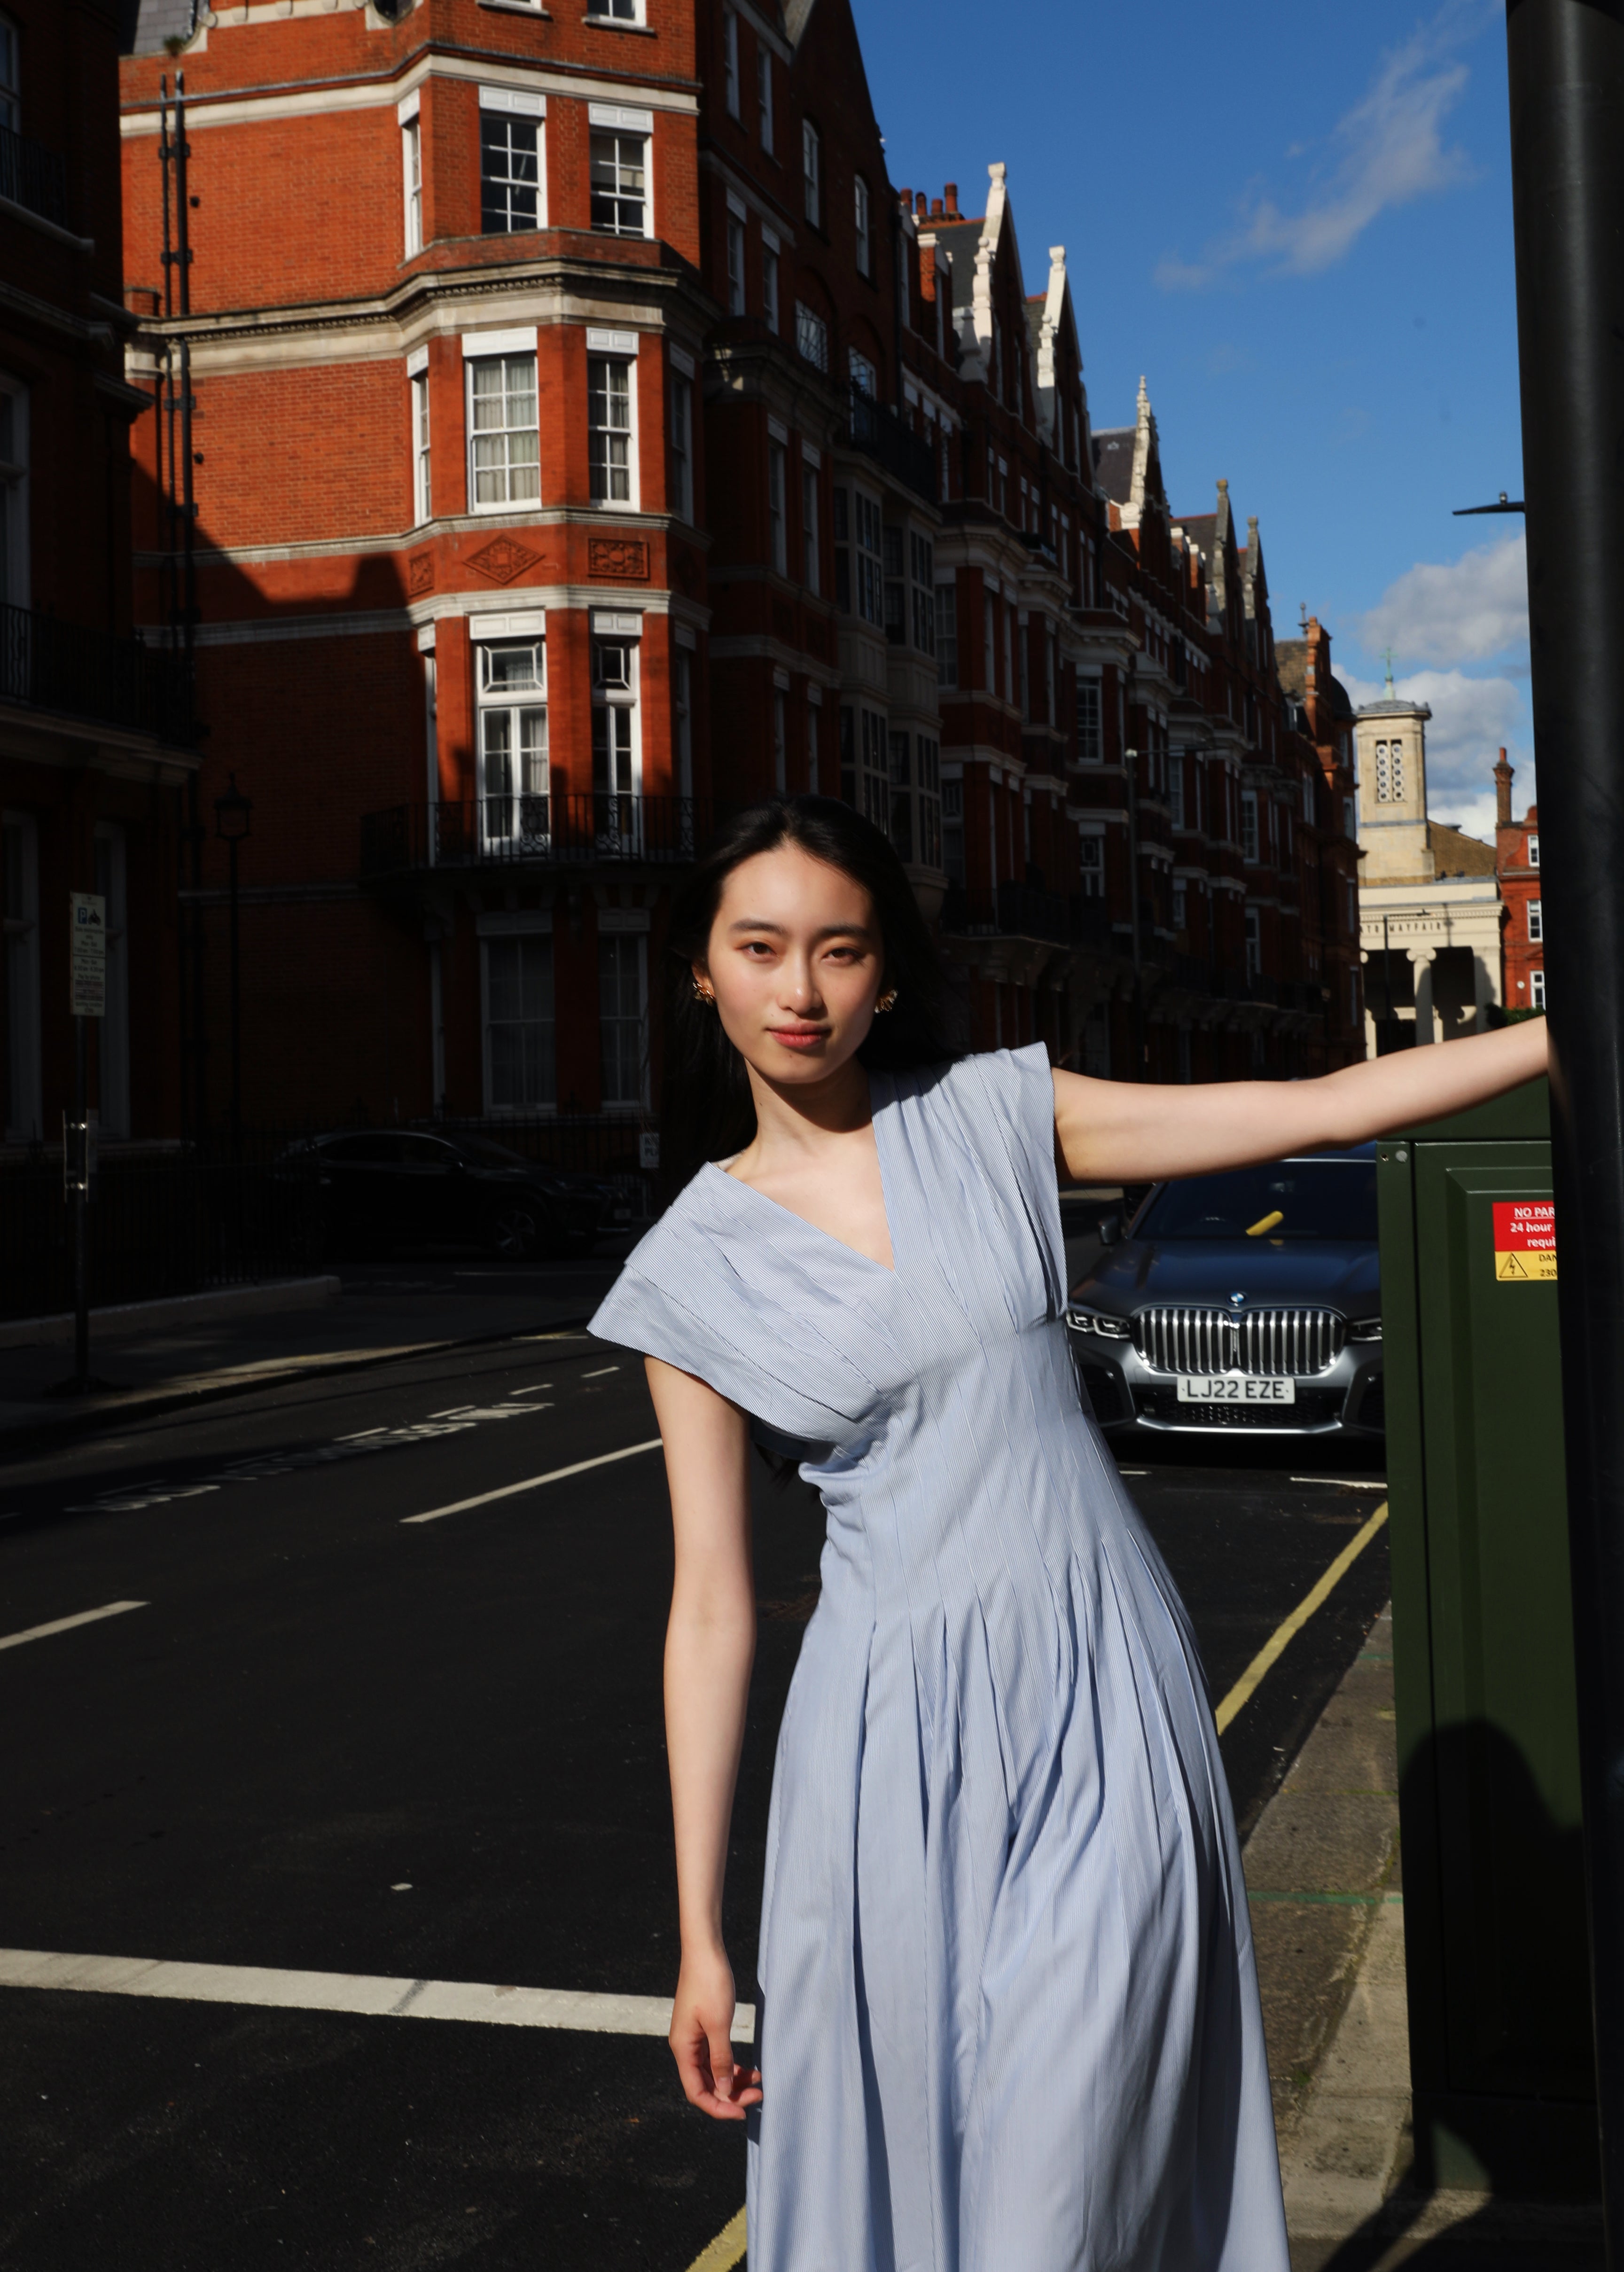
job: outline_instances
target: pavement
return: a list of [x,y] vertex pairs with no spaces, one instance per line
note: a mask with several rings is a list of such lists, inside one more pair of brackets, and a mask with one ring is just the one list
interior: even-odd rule
[[1598,2206],[1518,2203],[1473,2193],[1422,2190],[1409,2182],[1412,2156],[1390,1611],[1383,1611],[1254,1830],[1245,1851],[1294,2272],[1388,2272],[1403,2264],[1437,2272],[1601,2272],[1606,2260]]
[[136,1332],[128,1310],[120,1316],[116,1337],[101,1338],[92,1312],[91,1370],[100,1386],[89,1396],[64,1397],[59,1386],[72,1368],[57,1339],[0,1348],[0,1446],[43,1445],[195,1403],[267,1387],[305,1375],[373,1366],[438,1349],[489,1342],[586,1321],[612,1282],[632,1237],[624,1233],[604,1237],[590,1259],[507,1266],[471,1254],[438,1253],[386,1265],[335,1265],[337,1298],[295,1309],[283,1307],[281,1287],[266,1287],[264,1308],[243,1307],[221,1316],[212,1296],[154,1304],[153,1323]]

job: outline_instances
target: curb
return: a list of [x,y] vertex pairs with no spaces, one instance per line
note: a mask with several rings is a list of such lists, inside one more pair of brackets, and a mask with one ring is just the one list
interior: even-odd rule
[[[297,1279],[272,1281],[189,1295],[95,1308],[88,1315],[94,1341],[127,1337],[153,1327],[323,1307],[341,1294],[341,1282],[337,1275],[325,1274]],[[34,1318],[0,1321],[0,1349],[71,1345],[74,1338],[75,1315],[71,1312]]]
[[85,1437],[205,1403],[221,1401],[299,1381],[323,1379],[466,1349],[587,1331],[587,1317],[552,1320],[529,1329],[505,1331],[346,1355],[339,1352],[272,1364],[235,1377],[203,1376],[191,1386],[130,1392],[115,1401],[99,1400],[94,1404],[0,1430],[0,1465],[12,1454],[49,1447],[67,1439]]

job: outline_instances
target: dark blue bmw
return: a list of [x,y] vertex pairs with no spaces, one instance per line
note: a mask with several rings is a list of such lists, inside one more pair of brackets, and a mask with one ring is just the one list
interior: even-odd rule
[[1374,1144],[1155,1185],[1126,1227],[1108,1217],[1101,1226],[1106,1244],[1092,1271],[1070,1293],[1066,1320],[1083,1386],[1099,1424],[1108,1431],[1203,1432],[1243,1430],[1277,1434],[1380,1436],[1384,1422]]

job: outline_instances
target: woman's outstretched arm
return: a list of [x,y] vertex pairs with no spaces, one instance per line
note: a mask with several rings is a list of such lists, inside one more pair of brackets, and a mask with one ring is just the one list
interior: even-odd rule
[[670,2040],[688,2100],[715,2118],[737,2120],[761,2097],[756,2069],[735,2066],[731,2041],[736,1986],[722,1939],[722,1900],[728,1840],[755,1640],[755,1612],[751,1543],[747,1423],[742,1414],[703,1382],[651,1357],[647,1371],[664,1447],[675,1535],[675,1574],[665,1655],[665,1709],[678,1884],[681,1964]]
[[1316,1148],[1348,1145],[1471,1108],[1546,1071],[1546,1022],[1539,1019],[1444,1044],[1418,1047],[1345,1067],[1316,1079],[1291,1082],[1254,1081],[1177,1086],[1096,1080],[1059,1070],[1054,1072],[1057,1151],[1066,1171],[1075,1180],[1139,1183],[1223,1170]]

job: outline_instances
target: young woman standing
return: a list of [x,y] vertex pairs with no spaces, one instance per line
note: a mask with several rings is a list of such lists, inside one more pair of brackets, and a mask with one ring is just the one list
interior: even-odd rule
[[[667,1461],[677,1544],[665,1685],[683,1947],[670,2041],[690,2101],[719,2119],[748,2119],[751,2272],[1286,2272],[1288,2258],[1244,1882],[1214,1725],[1189,1625],[1167,1573],[1080,1398],[1066,1342],[1057,1177],[1130,1183],[1218,1170],[1369,1136],[1476,1103],[1544,1070],[1542,1024],[1361,1064],[1316,1080],[1164,1088],[1051,1072],[1042,1046],[955,1059],[946,1037],[942,975],[901,864],[881,835],[844,805],[804,797],[745,813],[697,870],[672,923],[680,989],[668,1028],[663,1143],[691,1178],[627,1264],[593,1330],[645,1354]],[[721,1938],[722,1880],[754,1640],[746,1415],[797,1442],[829,1515],[819,1604],[808,1627],[779,1734],[760,1941],[760,2072],[733,2060],[734,1980]]]

